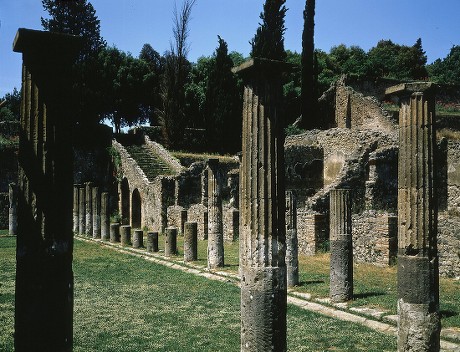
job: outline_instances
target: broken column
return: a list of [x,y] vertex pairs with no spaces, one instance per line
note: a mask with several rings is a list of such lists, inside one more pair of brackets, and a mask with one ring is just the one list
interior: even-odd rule
[[101,207],[99,191],[99,187],[95,186],[94,186],[92,190],[92,201],[93,219],[92,224],[93,222],[93,228],[92,237],[95,239],[100,239],[101,237],[101,224],[100,209]]
[[353,298],[353,258],[352,237],[351,204],[350,191],[345,189],[336,189],[330,191],[330,248],[331,252],[330,263],[330,297],[332,302],[345,302]]
[[110,226],[110,241],[111,243],[115,243],[120,242],[120,224],[118,223],[111,223]]
[[286,257],[287,279],[287,286],[291,287],[295,286],[299,284],[298,242],[297,233],[297,204],[295,195],[293,191],[287,191],[286,194]]
[[17,235],[17,187],[15,183],[10,183],[9,186],[9,235]]
[[208,235],[207,264],[209,269],[213,269],[224,266],[224,251],[223,228],[222,205],[222,176],[219,167],[219,159],[209,159],[207,164],[208,178]]
[[133,242],[133,248],[141,248],[144,246],[143,243],[143,230],[137,229],[135,231],[134,229]]
[[73,339],[73,274],[72,267],[73,245],[72,219],[73,193],[73,159],[72,142],[73,111],[71,69],[78,51],[80,38],[68,35],[20,28],[14,40],[13,51],[22,53],[23,60],[21,102],[21,119],[19,148],[18,189],[18,234],[17,238],[14,348],[16,352],[31,351],[72,351]]
[[86,189],[84,185],[81,185],[79,189],[79,217],[78,222],[79,226],[78,228],[78,232],[81,236],[85,234],[86,216],[86,211],[85,207],[86,203],[85,197],[86,199]]
[[197,260],[197,222],[186,222],[184,225],[184,262],[195,261]]
[[287,299],[285,253],[285,200],[284,177],[284,120],[281,108],[282,97],[281,74],[286,65],[281,62],[254,58],[233,70],[244,78],[243,128],[242,133],[242,161],[240,165],[240,259],[241,291],[241,351],[286,351],[286,317]]
[[131,226],[129,225],[123,225],[121,226],[120,227],[120,235],[121,245],[123,246],[127,246],[131,244]]
[[440,347],[439,282],[437,244],[437,229],[436,164],[435,108],[435,86],[428,82],[421,83],[408,83],[388,88],[386,94],[397,94],[400,98],[399,131],[400,148],[398,162],[398,260],[398,351],[439,351]]
[[73,192],[73,231],[74,233],[78,233],[79,229],[79,185],[74,185]]
[[109,205],[109,196],[108,192],[102,192],[101,197],[100,219],[101,225],[101,239],[104,241],[108,241],[110,237],[110,226]]
[[93,186],[92,182],[87,182],[85,185],[86,192],[85,193],[85,215],[86,219],[85,224],[85,232],[86,236],[91,237],[93,233],[93,214],[92,199],[93,201],[92,194],[92,190]]
[[177,228],[172,227],[168,227],[165,231],[166,231],[165,236],[165,246],[164,253],[165,257],[169,257],[172,255],[176,255],[177,251]]
[[158,232],[148,232],[147,237],[147,251],[150,252],[158,252]]

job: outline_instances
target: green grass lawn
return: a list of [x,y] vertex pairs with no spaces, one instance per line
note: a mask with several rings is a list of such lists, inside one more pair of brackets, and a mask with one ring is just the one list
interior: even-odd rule
[[[75,241],[74,258],[75,289],[74,314],[74,352],[101,351],[239,351],[239,289],[234,285],[209,280],[146,261],[140,258],[116,252],[109,248],[97,244]],[[289,306],[288,311],[288,346],[290,351],[394,351],[396,347],[396,338],[369,330],[359,325],[339,321]],[[0,351],[13,351],[13,336],[15,248],[15,237],[1,237],[0,242],[0,318],[2,325],[0,332]]]

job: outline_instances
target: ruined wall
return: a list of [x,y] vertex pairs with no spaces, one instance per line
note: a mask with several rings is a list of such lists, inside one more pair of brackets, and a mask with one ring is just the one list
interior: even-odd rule
[[8,192],[8,187],[11,182],[17,183],[18,177],[18,147],[13,147],[11,148],[0,149],[0,159],[1,163],[0,172],[0,192]]
[[324,214],[316,214],[308,212],[305,208],[298,208],[297,213],[297,225],[298,247],[299,254],[303,254],[309,256],[313,255],[320,251],[326,251],[328,246],[329,228],[327,218]]
[[365,96],[361,93],[356,92],[353,88],[346,86],[344,81],[338,81],[336,89],[336,100],[335,104],[336,108],[336,126],[340,128],[363,129],[379,130],[391,133],[396,128],[397,122],[392,119],[392,115],[383,110],[380,102],[374,96]]
[[460,217],[457,215],[450,214],[446,212],[440,212],[438,219],[438,243],[439,267],[440,275],[448,277],[460,277]]
[[353,257],[356,262],[364,262],[373,264],[382,267],[395,264],[397,253],[397,216],[385,213],[379,213],[373,210],[369,210],[359,214],[353,214],[352,219]]

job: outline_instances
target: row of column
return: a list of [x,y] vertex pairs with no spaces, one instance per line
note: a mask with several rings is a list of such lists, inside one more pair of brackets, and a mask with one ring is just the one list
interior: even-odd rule
[[97,238],[101,238],[108,241],[110,234],[109,193],[107,192],[99,193],[99,187],[95,186],[90,182],[88,182],[83,185],[74,185],[73,200],[73,232],[90,237]]

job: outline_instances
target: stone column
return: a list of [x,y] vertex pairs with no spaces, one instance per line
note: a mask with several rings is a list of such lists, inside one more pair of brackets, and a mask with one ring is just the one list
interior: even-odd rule
[[111,223],[110,226],[110,241],[111,243],[115,243],[120,242],[120,224],[118,223]]
[[440,351],[439,281],[439,274],[437,244],[437,227],[436,166],[434,149],[436,148],[435,115],[435,88],[432,83],[408,83],[388,88],[386,94],[398,94],[400,98],[399,129],[400,148],[398,162],[398,278],[398,351]]
[[147,235],[147,251],[150,252],[158,252],[158,232],[149,232]]
[[353,255],[352,238],[351,205],[350,191],[345,189],[330,190],[330,248],[331,252],[330,263],[330,297],[332,302],[344,302],[353,299]]
[[197,235],[198,231],[196,222],[186,222],[184,226],[184,262],[197,261]]
[[99,187],[95,186],[92,190],[92,196],[93,218],[93,231],[92,235],[94,239],[100,239],[101,237],[101,213],[100,215],[101,207],[101,201],[99,191]]
[[297,233],[297,204],[296,197],[293,191],[286,191],[286,256],[287,278],[287,286],[291,287],[295,286],[299,284],[298,242]]
[[184,232],[184,226],[187,221],[188,216],[187,211],[188,210],[183,209],[180,211],[180,215],[181,223],[180,221],[181,227],[181,233],[183,236]]
[[131,226],[129,225],[123,225],[121,226],[120,227],[120,231],[121,245],[123,246],[127,246],[131,244]]
[[141,248],[144,246],[143,243],[143,230],[137,229],[135,231],[134,229],[133,242],[133,248]]
[[286,351],[286,314],[287,300],[285,250],[285,199],[284,176],[284,118],[280,107],[282,100],[281,73],[286,64],[279,62],[260,59],[252,59],[233,70],[244,78],[244,92],[242,141],[242,161],[240,166],[240,243],[241,305],[241,351]]
[[92,237],[93,231],[93,212],[92,199],[93,201],[92,192],[93,186],[92,182],[87,182],[85,185],[86,189],[85,196],[85,213],[86,211],[85,232],[86,236],[91,237]]
[[74,185],[73,194],[73,232],[78,234],[79,230],[79,185]]
[[104,191],[101,195],[101,207],[100,211],[101,233],[101,239],[104,241],[108,241],[110,237],[110,225],[109,204],[109,193]]
[[73,339],[73,274],[72,267],[73,247],[72,216],[73,196],[73,166],[72,133],[74,105],[72,93],[71,69],[78,52],[80,39],[69,35],[20,28],[14,40],[13,51],[22,53],[23,62],[21,100],[21,119],[19,149],[18,186],[18,226],[16,268],[15,314],[14,350],[18,352],[29,351],[72,351]]
[[222,206],[222,176],[219,167],[219,159],[209,159],[207,164],[208,178],[208,238],[207,261],[209,270],[224,266],[224,248],[223,229]]
[[165,257],[170,257],[171,255],[175,255],[177,252],[177,228],[172,227],[168,227],[167,229],[166,227],[165,242],[165,246],[164,253]]
[[10,183],[9,186],[9,235],[17,235],[17,201],[18,203],[17,196],[17,187],[15,183]]
[[86,199],[85,201],[86,195],[86,190],[84,185],[81,185],[79,189],[79,221],[78,219],[79,228],[78,232],[81,236],[85,234],[86,216],[86,208],[85,210],[86,203]]

